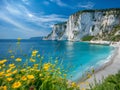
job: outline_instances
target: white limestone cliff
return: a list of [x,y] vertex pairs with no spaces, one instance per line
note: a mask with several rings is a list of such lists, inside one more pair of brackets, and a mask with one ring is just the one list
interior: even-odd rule
[[52,31],[47,37],[48,40],[71,40],[75,41],[77,40],[81,40],[81,38],[88,35],[91,36],[95,36],[100,35],[107,31],[108,32],[112,32],[110,31],[114,28],[113,27],[120,24],[120,9],[109,9],[105,10],[86,10],[78,12],[70,16],[67,22],[62,23],[58,24],[56,24],[53,26],[53,30]]

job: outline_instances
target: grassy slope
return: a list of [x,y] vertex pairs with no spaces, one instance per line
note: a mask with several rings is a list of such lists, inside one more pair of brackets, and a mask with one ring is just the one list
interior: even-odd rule
[[95,36],[86,36],[82,38],[82,41],[88,41],[93,40],[91,39]]
[[91,84],[91,90],[120,90],[120,72],[116,73],[118,74],[108,76],[106,79],[105,78],[101,84],[97,84],[96,82],[95,88],[94,86],[93,88]]

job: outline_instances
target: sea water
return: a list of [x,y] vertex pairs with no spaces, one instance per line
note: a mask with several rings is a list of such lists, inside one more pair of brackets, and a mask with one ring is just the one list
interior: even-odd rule
[[[24,58],[24,55],[28,55],[29,58],[31,55],[31,51],[34,50],[38,50],[41,56],[44,56],[44,58],[43,62],[49,62],[51,59],[53,63],[57,58],[58,61],[67,72],[68,76],[67,77],[68,79],[76,81],[77,80],[88,70],[92,69],[90,68],[95,68],[101,65],[102,65],[102,63],[106,62],[107,58],[111,55],[114,49],[113,47],[102,45],[94,45],[89,43],[81,42],[62,41],[58,41],[36,40],[21,40],[19,48],[17,45],[17,40],[0,40],[0,59],[8,58],[10,57],[9,50],[15,51],[14,53],[15,57],[20,57]],[[23,62],[25,62],[24,60],[23,58]],[[17,49],[20,48],[20,50]],[[72,75],[72,79],[71,77]]]

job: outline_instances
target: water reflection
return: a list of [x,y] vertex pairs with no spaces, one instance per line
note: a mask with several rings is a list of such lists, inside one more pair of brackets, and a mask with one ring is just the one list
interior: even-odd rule
[[66,43],[66,57],[70,60],[72,60],[75,54],[74,50],[75,46],[74,48],[74,42],[70,42],[70,41]]

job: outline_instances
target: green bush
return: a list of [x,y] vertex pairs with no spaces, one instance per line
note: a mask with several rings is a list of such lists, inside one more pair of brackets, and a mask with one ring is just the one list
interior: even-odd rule
[[88,41],[92,40],[94,36],[86,36],[82,38],[82,41]]
[[119,72],[115,75],[111,75],[107,77],[107,78],[103,80],[101,84],[97,83],[96,82],[94,88],[91,84],[90,87],[91,85],[91,90],[120,90],[120,72]]
[[117,36],[112,37],[112,41],[120,41],[120,35],[115,35]]

